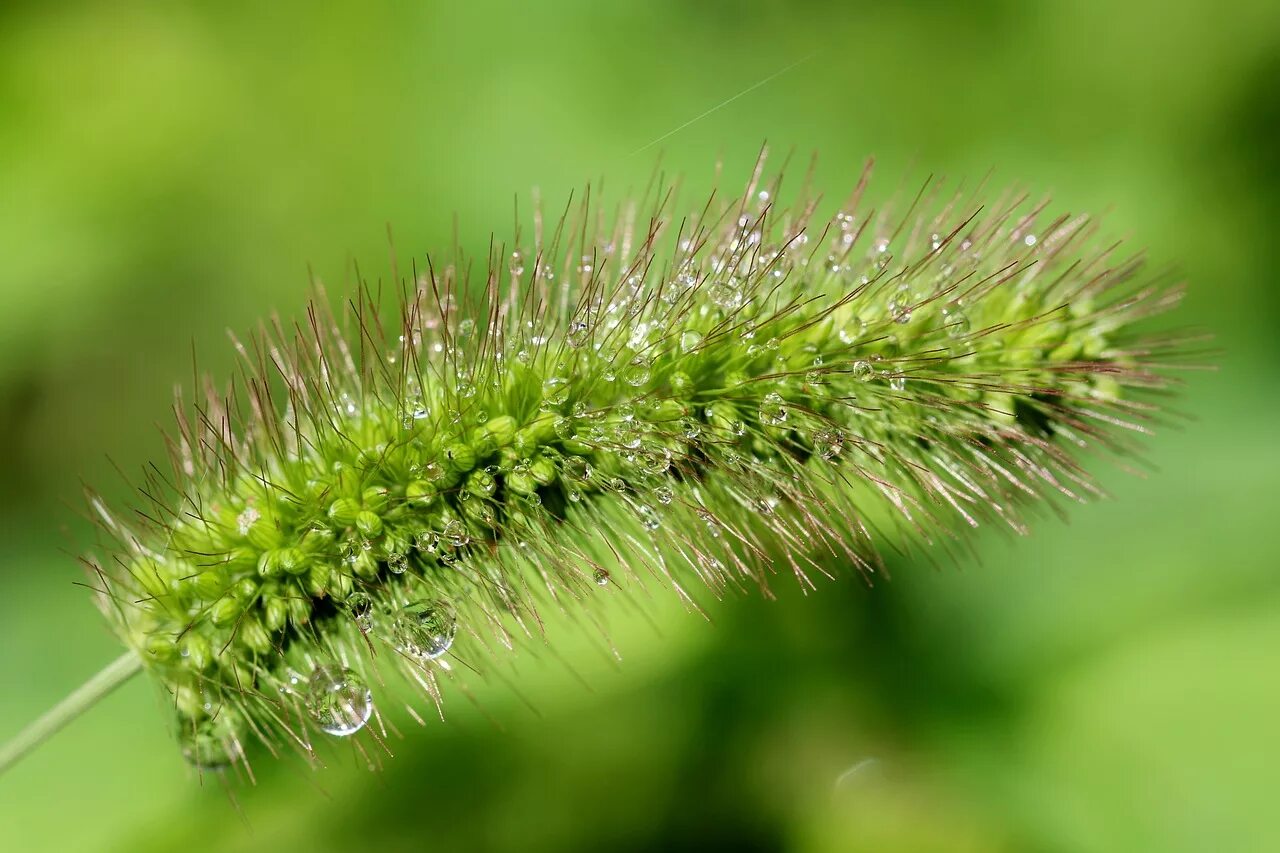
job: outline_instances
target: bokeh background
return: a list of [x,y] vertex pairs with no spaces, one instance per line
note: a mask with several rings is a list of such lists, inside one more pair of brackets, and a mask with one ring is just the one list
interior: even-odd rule
[[[832,583],[815,595],[722,602],[711,626],[673,606],[653,608],[657,629],[618,616],[614,631],[626,662],[614,670],[594,648],[565,640],[581,682],[558,666],[524,661],[515,680],[536,714],[508,687],[480,687],[480,710],[454,696],[448,720],[411,733],[378,775],[349,760],[317,773],[259,760],[257,786],[224,787],[187,771],[170,741],[156,689],[134,681],[0,780],[0,848],[7,850],[797,850],[1224,851],[1280,849],[1280,499],[1280,238],[1280,5],[1271,0],[900,3],[599,2],[145,3],[5,3],[0,16],[0,736],[9,735],[118,653],[82,588],[72,555],[86,533],[75,512],[82,478],[121,496],[111,459],[130,471],[157,455],[173,383],[189,376],[192,348],[215,375],[231,369],[224,329],[246,330],[267,310],[299,311],[310,273],[338,289],[351,284],[354,260],[373,278],[389,272],[388,223],[402,257],[447,247],[454,221],[475,247],[510,227],[513,199],[536,185],[553,202],[592,178],[618,193],[645,180],[657,157],[704,188],[719,158],[732,178],[745,175],[759,146],[820,152],[819,185],[841,195],[869,153],[880,158],[881,191],[932,172],[1015,181],[1071,210],[1106,211],[1111,229],[1193,283],[1184,319],[1217,332],[1219,372],[1193,376],[1177,407],[1191,418],[1150,442],[1151,477],[1104,473],[1117,500],[1077,510],[1068,524],[1045,520],[1026,541],[986,533],[982,562],[941,568],[897,560],[891,584]],[[635,151],[798,60],[802,63],[639,153]]]

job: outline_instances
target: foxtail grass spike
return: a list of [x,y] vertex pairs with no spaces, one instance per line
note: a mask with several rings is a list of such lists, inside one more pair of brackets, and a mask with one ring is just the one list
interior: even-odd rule
[[1022,533],[1037,507],[1057,508],[1101,494],[1083,463],[1092,455],[1126,455],[1160,417],[1156,404],[1187,351],[1186,338],[1141,332],[1145,319],[1176,306],[1182,291],[1145,275],[1142,260],[1098,236],[1092,218],[1058,213],[1017,193],[954,192],[937,182],[876,208],[864,198],[869,169],[839,207],[764,177],[763,157],[744,190],[685,208],[673,189],[656,182],[640,200],[599,207],[594,199],[573,204],[558,222],[535,212],[529,234],[517,232],[477,264],[460,254],[421,262],[402,276],[398,314],[390,316],[366,286],[339,309],[320,293],[296,323],[273,319],[237,347],[243,366],[225,387],[209,381],[175,406],[176,425],[167,439],[172,470],[147,468],[136,508],[121,512],[89,498],[106,540],[91,562],[103,613],[165,694],[182,752],[198,767],[248,766],[249,756],[296,748],[309,757],[325,739],[351,738],[365,750],[379,750],[386,728],[377,709],[387,669],[397,669],[437,704],[443,680],[479,669],[526,640],[543,641],[543,614],[561,610],[585,625],[611,595],[670,593],[696,611],[726,593],[769,591],[782,581],[813,589],[822,578],[850,571],[872,581],[886,572],[876,546],[920,550],[943,562],[964,557],[966,529],[990,525]]

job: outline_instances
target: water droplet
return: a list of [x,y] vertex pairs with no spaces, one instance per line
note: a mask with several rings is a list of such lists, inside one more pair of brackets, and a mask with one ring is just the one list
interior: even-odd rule
[[695,511],[707,526],[708,534],[714,538],[718,538],[721,534],[721,522],[715,515],[708,510],[700,508]]
[[460,380],[456,385],[456,392],[458,397],[462,399],[468,399],[475,396],[476,390],[474,385],[470,381]]
[[591,478],[593,471],[592,466],[584,458],[576,456],[569,456],[564,461],[562,467],[563,476],[567,479],[574,481],[585,481]]
[[665,505],[670,504],[674,498],[673,490],[668,486],[663,485],[654,488],[654,495],[658,502]]
[[433,660],[445,654],[453,644],[457,629],[457,615],[448,603],[443,601],[434,601],[409,605],[398,614],[394,624],[393,633],[396,646],[403,653],[419,660]]
[[441,536],[448,545],[453,548],[460,548],[465,546],[469,543],[471,538],[467,529],[463,523],[457,519],[451,519],[444,524],[441,532]]
[[651,369],[648,360],[641,356],[635,356],[624,370],[622,376],[624,382],[633,387],[637,387],[647,383],[651,375]]
[[593,581],[599,586],[607,586],[610,582],[611,576],[604,568],[597,568],[593,574]]
[[904,391],[906,383],[906,378],[904,374],[895,374],[890,377],[889,384],[890,388],[895,391]]
[[517,250],[512,252],[509,264],[509,268],[511,275],[517,277],[523,275],[525,270],[524,261],[524,256],[521,251]]
[[647,505],[639,505],[636,509],[638,515],[644,528],[649,531],[655,531],[659,529],[661,525],[660,517],[656,510]]
[[402,425],[405,430],[411,430],[414,426],[416,421],[428,418],[430,413],[429,409],[423,405],[416,405],[406,409],[402,417]]
[[372,713],[373,707],[371,692],[359,675],[349,669],[334,665],[317,667],[311,676],[308,691],[308,709],[312,718],[322,730],[329,734],[346,737],[354,734],[364,727]]
[[1029,234],[1025,236],[1023,243],[1027,246],[1030,247],[1035,245],[1037,241],[1037,236],[1033,234]]
[[679,343],[682,352],[687,353],[698,347],[703,340],[703,336],[700,332],[693,330],[686,330],[681,335]]
[[387,562],[388,569],[395,574],[403,574],[408,568],[409,563],[407,555],[402,553],[393,553],[388,555]]
[[814,432],[813,439],[817,452],[824,460],[831,460],[840,455],[843,450],[845,442],[845,435],[839,429],[825,429]]
[[777,392],[770,392],[764,399],[760,408],[760,419],[765,425],[777,426],[785,423],[788,417],[788,413],[784,399]]
[[615,426],[616,441],[625,448],[633,450],[641,446],[643,435],[642,425],[634,421],[622,421]]
[[951,338],[960,338],[970,334],[971,326],[968,317],[958,305],[953,303],[943,308],[942,314],[946,331]]
[[567,400],[569,392],[569,380],[563,377],[554,376],[547,379],[543,385],[543,396],[546,403],[553,405],[558,405],[563,404]]
[[863,381],[869,380],[874,375],[874,370],[872,366],[868,361],[862,360],[858,360],[852,364],[849,371],[853,378]]
[[577,348],[581,347],[586,343],[588,336],[588,326],[585,322],[579,321],[574,321],[569,324],[566,336],[566,342],[570,347]]
[[360,591],[351,594],[346,600],[345,605],[360,632],[366,635],[372,629],[373,609],[373,601],[369,595]]

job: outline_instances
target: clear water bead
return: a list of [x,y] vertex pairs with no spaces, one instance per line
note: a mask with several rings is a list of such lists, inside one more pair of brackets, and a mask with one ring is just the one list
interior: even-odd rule
[[679,343],[682,352],[687,353],[696,348],[703,341],[703,334],[694,330],[688,330],[682,333]]
[[658,530],[661,525],[660,517],[656,510],[647,505],[641,505],[637,507],[637,513],[640,518],[643,527],[650,532]]
[[336,665],[317,667],[311,675],[308,691],[308,710],[312,718],[320,728],[328,734],[345,737],[354,734],[364,727],[372,713],[373,705],[371,693],[364,681],[352,670]]
[[443,601],[433,601],[408,605],[397,615],[393,629],[395,646],[404,654],[420,660],[432,660],[443,656],[453,644],[457,629],[457,616],[451,605]]
[[372,629],[373,609],[373,602],[370,596],[363,592],[358,591],[353,593],[347,598],[345,605],[360,632],[366,635]]
[[844,447],[845,441],[844,433],[837,429],[824,429],[815,432],[813,438],[816,450],[821,457],[826,460],[831,460],[839,456]]
[[777,426],[786,422],[788,414],[784,398],[776,392],[770,392],[764,399],[760,408],[760,419],[765,425]]
[[586,343],[588,336],[588,327],[586,323],[581,321],[574,321],[569,324],[566,336],[566,343],[571,347],[578,348],[582,346]]

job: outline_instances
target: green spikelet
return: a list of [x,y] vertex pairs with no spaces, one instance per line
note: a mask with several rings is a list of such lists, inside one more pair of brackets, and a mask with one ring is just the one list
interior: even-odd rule
[[113,543],[113,557],[94,564],[106,588],[100,602],[121,638],[171,696],[184,753],[203,768],[242,761],[256,743],[293,743],[308,755],[327,736],[377,737],[374,656],[399,668],[435,702],[452,658],[474,668],[539,629],[542,608],[591,609],[605,596],[641,585],[666,587],[694,608],[702,595],[768,588],[780,574],[807,586],[842,565],[870,577],[883,572],[874,540],[964,546],[955,530],[992,522],[1022,532],[1028,507],[1083,499],[1098,491],[1077,461],[1086,448],[1127,452],[1123,437],[1157,416],[1149,397],[1167,386],[1159,371],[1181,353],[1179,340],[1139,337],[1134,324],[1177,303],[1179,292],[1140,282],[1141,263],[1097,242],[1088,217],[1054,217],[1013,195],[994,202],[926,187],[905,211],[867,211],[859,189],[830,221],[814,222],[816,202],[803,196],[784,211],[758,169],[742,195],[679,218],[665,190],[656,204],[630,203],[608,224],[584,203],[529,246],[492,250],[485,281],[469,285],[461,257],[407,281],[399,317],[385,325],[368,293],[335,315],[321,298],[292,330],[277,321],[240,349],[245,369],[224,393],[208,384],[198,405],[180,406],[170,445],[175,476],[152,473],[139,511],[127,517],[92,503]]

